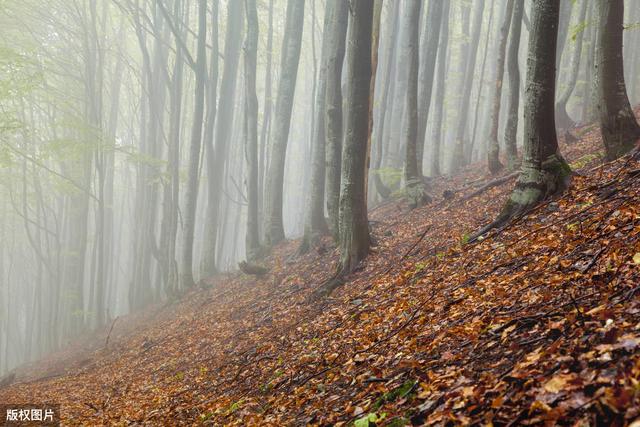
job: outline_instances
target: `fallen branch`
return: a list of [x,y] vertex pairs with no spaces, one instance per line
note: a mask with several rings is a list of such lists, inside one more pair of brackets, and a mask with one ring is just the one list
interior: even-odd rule
[[512,179],[517,177],[521,172],[517,171],[491,181],[485,184],[481,187],[475,191],[464,197],[462,200],[468,200],[486,191],[487,190],[502,184]]

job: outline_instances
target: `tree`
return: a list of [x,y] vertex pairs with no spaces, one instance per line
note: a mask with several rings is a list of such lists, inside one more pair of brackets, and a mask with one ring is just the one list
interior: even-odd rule
[[[567,129],[573,126],[575,122],[569,115],[567,111],[567,104],[576,86],[580,67],[580,61],[585,30],[582,30],[572,38],[575,42],[571,62],[571,66],[569,78],[564,90],[557,101],[555,109],[556,113],[556,124],[559,129]],[[578,25],[584,25],[589,1],[583,1],[581,7],[579,21]]]
[[[201,273],[203,277],[212,276],[216,271],[216,249],[219,243],[218,230],[220,223],[221,196],[224,179],[225,166],[229,156],[228,152],[231,139],[235,100],[236,87],[241,44],[243,1],[228,2],[227,22],[225,34],[224,63],[220,88],[220,95],[218,103],[218,118],[216,112],[214,93],[210,93],[209,112],[213,117],[208,117],[206,125],[208,130],[205,141],[207,172],[207,208],[205,228],[205,236],[201,266]],[[212,68],[210,84],[210,92],[214,92],[217,81],[217,65],[212,63]],[[215,119],[215,139],[212,133]]]
[[318,83],[316,94],[313,126],[311,146],[311,177],[310,190],[306,201],[305,224],[304,233],[300,249],[300,253],[306,252],[316,238],[327,231],[327,226],[324,215],[324,205],[326,170],[326,138],[325,121],[327,74],[329,63],[329,46],[331,26],[335,19],[336,0],[331,0],[326,3],[323,28],[320,71],[317,77]]
[[245,107],[244,121],[245,155],[247,162],[247,195],[248,203],[246,245],[246,258],[250,260],[257,258],[260,246],[258,220],[258,137],[257,133],[258,117],[258,104],[256,92],[256,63],[259,28],[258,23],[256,0],[245,0],[245,4],[247,24],[247,32],[244,45]]
[[287,14],[282,49],[282,55],[280,67],[280,81],[277,94],[270,158],[271,159],[267,177],[266,196],[266,218],[265,243],[270,246],[277,244],[285,238],[282,211],[285,158],[289,132],[292,107],[296,84],[304,18],[304,10],[305,0],[289,0],[287,6]]
[[407,93],[405,99],[404,109],[405,113],[402,128],[402,143],[405,147],[404,175],[405,187],[413,205],[422,205],[424,198],[424,184],[422,180],[422,171],[417,170],[417,156],[418,108],[418,61],[419,21],[421,5],[420,0],[407,0],[404,2],[401,50],[406,66]]
[[198,9],[199,26],[197,40],[197,55],[195,71],[196,81],[191,141],[189,153],[189,167],[185,200],[184,237],[182,261],[181,283],[183,287],[190,287],[194,285],[193,266],[193,242],[195,230],[196,211],[198,191],[198,174],[202,141],[202,131],[204,114],[205,80],[207,76],[206,59],[206,15],[207,9],[206,0],[198,0]]
[[475,74],[475,68],[482,25],[482,21],[485,4],[484,0],[475,4],[475,8],[471,41],[472,45],[469,50],[469,55],[465,60],[464,84],[460,98],[458,122],[453,151],[451,168],[454,173],[457,170],[464,164],[465,136],[469,114],[470,101],[472,87]]
[[[384,85],[382,92],[382,97],[379,103],[380,106],[378,115],[372,135],[373,141],[376,147],[376,154],[373,160],[373,183],[378,193],[382,199],[388,198],[392,191],[386,186],[382,180],[380,172],[380,168],[382,164],[383,152],[383,147],[385,146],[384,129],[386,115],[390,102],[394,97],[393,91],[394,87],[394,64],[396,56],[396,42],[395,37],[387,37],[386,48],[384,49],[383,58],[385,58],[384,73],[378,87]],[[398,33],[399,23],[399,16],[400,2],[394,2],[392,7],[391,16],[387,21],[387,35],[394,35]]]
[[506,50],[507,40],[512,19],[515,0],[507,0],[507,5],[505,12],[501,29],[498,50],[495,87],[493,95],[493,103],[491,109],[491,125],[487,155],[487,159],[489,171],[493,174],[497,173],[503,166],[500,161],[499,156],[499,148],[498,133],[500,114],[502,93],[503,79],[505,64]]
[[335,17],[331,22],[331,26],[328,30],[328,42],[327,75],[325,123],[326,149],[326,202],[330,229],[337,243],[339,239],[339,208],[342,153],[343,123],[343,100],[341,82],[345,51],[345,45],[348,22],[348,2],[341,0],[335,0]]
[[557,0],[533,0],[532,5],[531,28],[528,50],[525,111],[524,120],[524,153],[521,171],[513,192],[495,221],[478,231],[471,240],[475,239],[493,228],[501,226],[514,217],[524,214],[541,201],[563,191],[568,185],[571,170],[559,152],[554,118],[555,88],[556,75],[555,62],[558,31],[559,7]]
[[365,180],[366,166],[366,154],[369,126],[370,83],[372,74],[371,57],[372,20],[374,3],[369,0],[349,0],[349,19],[348,44],[349,50],[347,68],[348,90],[346,107],[347,113],[346,133],[342,159],[342,181],[340,197],[340,270],[342,274],[350,273],[368,254],[370,242],[367,213]]
[[438,49],[437,81],[434,102],[434,114],[432,124],[433,135],[432,140],[431,167],[431,176],[439,176],[441,172],[440,167],[440,155],[442,143],[442,136],[443,118],[445,99],[445,89],[446,73],[449,50],[449,17],[450,5],[448,1],[443,9],[442,15],[443,21],[441,26],[440,45]]
[[418,125],[416,147],[416,168],[419,174],[423,174],[423,165],[425,134],[428,121],[434,81],[434,73],[436,62],[437,52],[439,51],[441,26],[448,17],[443,18],[443,6],[450,2],[434,1],[430,1],[428,5],[426,18],[423,27],[422,32],[421,49],[419,71],[420,75],[418,80]]
[[524,8],[524,0],[515,0],[511,28],[511,34],[509,42],[508,56],[509,96],[508,114],[507,121],[505,128],[505,149],[507,160],[507,168],[513,171],[516,167],[518,162],[517,155],[517,138],[518,120],[520,100],[520,73],[518,57]]
[[640,137],[640,127],[630,106],[625,84],[622,51],[624,4],[624,0],[610,0],[597,2],[597,7],[599,27],[597,45],[598,43],[596,62],[599,118],[603,141],[608,159],[614,159],[620,157],[633,148],[635,143]]

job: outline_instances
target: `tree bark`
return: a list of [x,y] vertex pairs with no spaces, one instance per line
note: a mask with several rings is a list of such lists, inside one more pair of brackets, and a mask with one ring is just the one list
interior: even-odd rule
[[624,4],[624,0],[597,1],[597,6],[599,25],[596,62],[599,120],[607,158],[613,160],[623,155],[633,148],[636,142],[640,137],[640,127],[630,106],[625,84],[622,51]]
[[512,19],[515,0],[507,0],[507,5],[505,12],[501,29],[497,58],[496,77],[492,108],[491,123],[491,129],[489,137],[489,144],[487,154],[487,159],[489,171],[494,175],[501,170],[503,166],[499,158],[499,146],[498,135],[500,114],[503,82],[505,63],[507,40]]
[[245,153],[247,164],[246,168],[248,209],[247,216],[246,247],[246,256],[249,261],[258,257],[260,243],[258,221],[258,145],[257,125],[258,117],[258,104],[256,92],[256,69],[259,28],[256,4],[256,0],[245,0],[247,27],[247,32],[244,45],[245,105],[244,123],[245,143]]
[[518,57],[521,35],[522,21],[524,10],[524,0],[515,0],[513,13],[511,34],[509,42],[508,63],[509,87],[509,96],[508,115],[505,130],[505,151],[507,159],[507,168],[514,171],[518,164],[517,149],[517,140],[518,120],[520,100],[520,73]]
[[[575,88],[578,79],[578,75],[580,67],[580,60],[582,53],[582,48],[585,30],[583,30],[574,38],[575,44],[571,61],[571,68],[569,78],[562,93],[557,101],[555,109],[556,113],[556,124],[559,129],[569,129],[575,124],[574,120],[570,117],[567,111],[567,104]],[[583,1],[581,7],[579,21],[580,26],[585,20],[589,1]]]
[[513,192],[496,220],[473,235],[473,240],[491,229],[502,225],[514,217],[524,214],[541,201],[563,191],[567,187],[571,171],[559,151],[554,120],[555,88],[556,75],[555,58],[558,33],[559,5],[557,0],[533,0],[532,5],[531,28],[528,51],[525,112],[524,119],[524,153],[521,171]]
[[340,198],[340,273],[345,274],[353,271],[368,253],[370,242],[367,213],[365,180],[367,139],[369,131],[368,120],[369,113],[371,70],[371,51],[373,4],[370,0],[349,0],[349,15],[350,21],[348,38],[349,42],[349,49],[347,69],[348,86],[347,103],[347,124],[342,166],[342,182]]
[[420,75],[418,85],[418,123],[416,147],[416,168],[419,174],[423,174],[424,148],[426,128],[429,116],[432,93],[435,78],[434,74],[437,54],[440,48],[440,42],[441,26],[446,18],[443,18],[443,5],[450,2],[434,1],[430,1],[428,5],[426,18],[422,31],[421,50],[419,70]]
[[329,220],[329,226],[335,241],[339,242],[339,207],[342,153],[343,121],[343,100],[341,82],[343,65],[345,54],[345,47],[348,17],[348,2],[343,0],[336,0],[335,9],[335,18],[331,22],[331,27],[328,34],[330,38],[327,72],[326,107],[325,118],[326,152],[326,201]]
[[195,72],[196,80],[194,110],[189,157],[189,167],[187,183],[184,222],[184,235],[182,261],[181,283],[184,288],[192,287],[195,283],[193,273],[193,250],[198,190],[198,173],[202,140],[202,132],[204,113],[205,87],[205,81],[207,77],[206,62],[206,15],[207,9],[206,0],[198,0],[198,11],[199,25],[197,41],[197,55]]
[[422,197],[418,194],[424,191],[421,171],[417,169],[416,149],[418,128],[418,63],[419,23],[421,4],[420,0],[405,0],[403,11],[402,41],[401,50],[406,66],[406,72],[407,89],[404,106],[405,111],[402,129],[402,143],[405,147],[404,176],[405,188],[409,197],[414,205],[421,205]]
[[447,2],[442,13],[442,21],[440,40],[438,49],[437,82],[434,104],[435,109],[432,124],[433,129],[431,161],[431,176],[438,176],[441,174],[440,163],[442,140],[442,133],[445,98],[447,60],[448,56],[449,28],[449,17],[450,3]]

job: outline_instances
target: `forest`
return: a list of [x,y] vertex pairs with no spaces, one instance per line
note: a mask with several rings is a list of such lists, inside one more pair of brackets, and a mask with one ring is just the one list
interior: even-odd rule
[[[94,425],[383,426],[426,425],[640,425],[640,0],[0,0],[0,420],[8,425]],[[33,411],[45,411],[53,424],[37,424]]]

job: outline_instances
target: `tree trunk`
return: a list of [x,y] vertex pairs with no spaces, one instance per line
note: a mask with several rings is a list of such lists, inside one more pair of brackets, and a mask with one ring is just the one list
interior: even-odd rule
[[452,172],[457,171],[464,163],[465,141],[465,132],[469,115],[469,111],[472,87],[475,74],[475,68],[482,25],[484,8],[486,1],[475,2],[475,9],[471,41],[472,45],[469,51],[469,55],[466,59],[464,78],[464,84],[460,99],[459,112],[459,116],[455,139],[451,166]]
[[533,0],[532,5],[531,28],[528,51],[525,112],[524,119],[524,154],[521,172],[513,192],[496,220],[478,232],[474,238],[495,227],[502,225],[512,218],[523,214],[544,199],[561,192],[567,187],[571,171],[559,151],[554,120],[555,88],[555,57],[558,32],[559,4],[557,0]]
[[191,287],[195,284],[193,273],[193,249],[198,191],[198,174],[202,141],[202,132],[204,113],[205,87],[205,81],[207,77],[206,56],[206,15],[207,9],[206,0],[198,0],[198,9],[199,27],[197,41],[197,55],[195,72],[196,80],[194,110],[189,158],[184,219],[184,233],[182,262],[181,283],[183,287]]
[[296,84],[304,19],[304,10],[305,0],[289,0],[287,7],[287,16],[282,48],[282,56],[280,70],[280,81],[277,95],[271,149],[271,159],[267,179],[266,196],[266,220],[265,241],[268,246],[272,246],[285,239],[282,213],[285,158],[290,126],[291,115]]
[[[559,129],[570,129],[575,123],[569,115],[567,111],[567,104],[575,88],[578,79],[578,75],[580,67],[580,60],[582,53],[582,48],[585,30],[583,30],[574,37],[575,44],[571,61],[571,68],[569,78],[562,93],[557,101],[555,109],[556,113],[556,124]],[[583,1],[581,7],[580,16],[578,22],[580,26],[585,20],[589,1]]]
[[489,144],[487,154],[487,159],[489,171],[494,174],[501,170],[503,166],[500,161],[499,156],[499,145],[498,136],[502,91],[505,62],[507,40],[512,19],[515,0],[507,0],[507,6],[505,10],[500,36],[497,57],[496,77],[492,108],[491,123],[491,129],[489,139]]
[[376,155],[374,159],[373,172],[373,183],[378,193],[383,200],[389,197],[391,190],[383,183],[380,172],[383,156],[383,147],[386,141],[384,137],[385,123],[386,114],[389,107],[389,99],[393,99],[394,76],[393,67],[396,58],[395,39],[394,35],[398,33],[399,17],[399,8],[400,2],[394,2],[391,19],[389,19],[389,30],[387,36],[387,44],[384,55],[385,61],[385,69],[383,78],[378,86],[384,84],[384,88],[381,99],[378,117],[373,135],[374,143],[376,146]]
[[418,126],[418,108],[417,104],[418,90],[418,63],[419,23],[421,4],[420,0],[407,0],[403,3],[402,34],[402,41],[401,50],[406,67],[407,92],[405,98],[404,108],[405,112],[403,120],[402,133],[402,143],[405,147],[404,175],[405,187],[412,204],[416,206],[423,204],[420,194],[424,192],[422,174],[417,168],[416,149]]
[[[207,196],[208,200],[206,213],[205,234],[201,264],[201,273],[203,277],[212,276],[216,271],[216,250],[218,246],[218,230],[220,226],[220,208],[225,168],[228,156],[229,146],[232,139],[230,134],[232,125],[234,121],[234,105],[240,53],[243,22],[242,15],[243,1],[228,2],[227,22],[225,36],[224,65],[220,89],[218,115],[216,119],[215,138],[211,135],[205,140],[206,148],[207,172]],[[211,99],[211,106],[210,111],[215,112],[215,99]],[[212,92],[218,79],[214,80],[211,76]],[[214,118],[210,118],[212,127]]]
[[246,258],[251,261],[257,257],[260,245],[258,221],[258,139],[257,131],[258,105],[256,90],[256,66],[259,29],[256,0],[245,0],[247,27],[247,32],[244,45],[245,105],[244,123],[245,143],[245,154],[247,162],[246,174],[247,178],[247,192],[248,206],[246,240]]
[[437,54],[440,48],[440,42],[441,26],[446,18],[443,14],[443,7],[446,2],[447,7],[449,2],[435,1],[430,1],[428,5],[426,18],[422,31],[422,37],[420,50],[423,54],[420,57],[418,91],[418,124],[416,146],[416,168],[419,174],[423,175],[424,146],[426,129],[429,116],[433,85],[435,79],[434,74]]
[[325,120],[327,76],[329,55],[329,46],[331,26],[335,18],[336,0],[331,0],[326,3],[323,28],[323,38],[322,42],[320,71],[317,76],[318,84],[316,90],[314,127],[312,135],[311,158],[311,187],[306,201],[307,203],[305,217],[304,233],[299,253],[305,253],[310,247],[315,239],[328,230],[324,215],[325,180],[326,174],[326,139]]
[[329,225],[335,241],[338,242],[339,230],[339,208],[342,154],[343,120],[343,100],[341,82],[343,65],[345,53],[345,46],[348,18],[348,2],[343,0],[335,0],[335,18],[331,22],[331,27],[328,34],[331,39],[328,43],[329,47],[327,74],[325,125],[326,145],[326,185],[327,209],[329,217]]
[[640,127],[630,106],[625,84],[622,51],[624,4],[623,0],[597,1],[597,6],[599,25],[596,63],[598,98],[598,106],[600,125],[607,158],[613,160],[623,155],[631,149],[640,137]]
[[505,149],[507,160],[507,166],[509,170],[515,170],[518,164],[517,151],[517,140],[518,120],[520,100],[520,73],[518,57],[521,35],[522,21],[524,10],[524,0],[515,0],[512,22],[511,34],[509,43],[508,62],[509,88],[509,97],[508,116],[505,131]]
[[366,153],[369,128],[368,121],[369,113],[371,70],[371,52],[373,4],[370,0],[350,0],[349,7],[350,21],[348,39],[349,50],[347,68],[348,87],[347,102],[347,124],[342,166],[342,181],[340,199],[340,270],[342,274],[352,272],[368,253],[370,242],[367,213],[365,179],[367,154]]
[[447,2],[442,13],[443,22],[441,27],[440,44],[438,49],[437,82],[434,104],[435,111],[432,123],[433,131],[431,161],[431,176],[438,176],[441,174],[440,163],[440,155],[442,143],[442,137],[443,117],[445,100],[446,74],[448,53],[449,29],[449,17],[450,3]]

